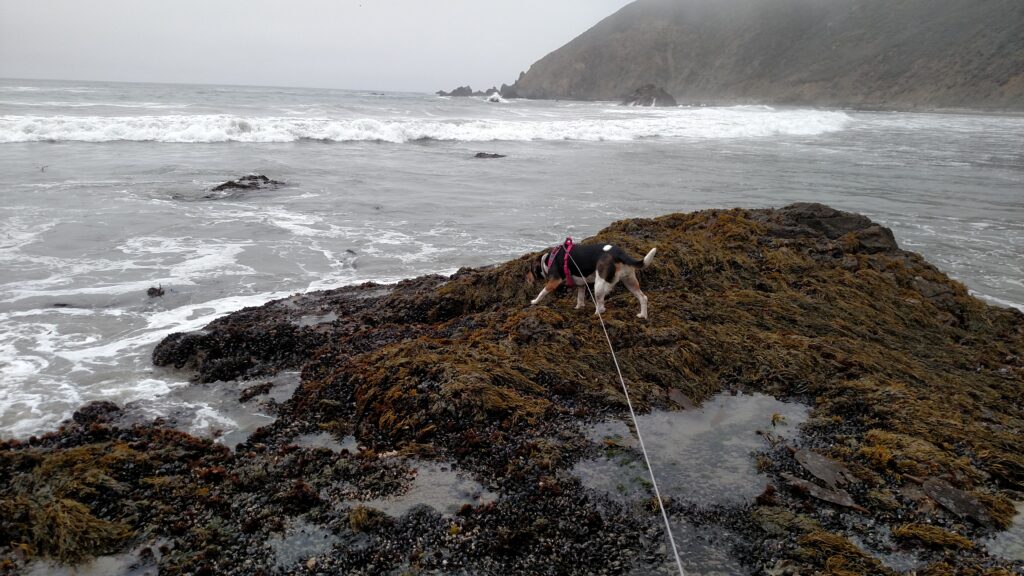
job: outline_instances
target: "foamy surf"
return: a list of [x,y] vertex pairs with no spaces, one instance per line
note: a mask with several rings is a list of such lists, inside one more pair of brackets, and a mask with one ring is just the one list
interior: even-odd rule
[[811,136],[844,130],[853,121],[846,113],[837,111],[755,109],[744,108],[682,108],[632,115],[598,113],[583,117],[563,117],[559,119],[513,117],[509,119],[438,119],[411,117],[389,119],[373,118],[248,117],[229,115],[61,116],[13,115],[0,116],[0,143],[51,141],[111,142],[116,141],[138,141],[180,143],[244,142],[267,143],[313,140],[340,142],[374,141],[400,143],[428,140],[449,141],[630,141],[648,139],[712,139],[761,138],[779,136]]
[[[153,344],[173,332],[195,330],[234,310],[262,304],[269,300],[286,296],[287,291],[217,299],[148,314],[145,323],[110,337],[77,333],[61,333],[58,321],[45,319],[70,313],[82,317],[84,321],[103,315],[136,316],[138,312],[83,309],[39,309],[10,314],[0,314],[0,326],[6,335],[0,338],[0,366],[5,372],[0,392],[0,435],[17,437],[54,427],[82,404],[92,400],[113,399],[120,404],[157,398],[188,382],[181,377],[173,377],[169,380],[153,376],[152,369],[146,369]],[[126,365],[143,368],[132,376],[126,375],[112,379],[104,378],[96,380],[94,376]]]

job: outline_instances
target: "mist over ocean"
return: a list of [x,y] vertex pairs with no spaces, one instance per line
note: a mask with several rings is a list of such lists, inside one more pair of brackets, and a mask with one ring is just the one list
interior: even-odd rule
[[[303,89],[1,80],[0,85],[0,438],[52,430],[78,406],[92,399],[114,400],[148,416],[176,414],[198,432],[233,427],[232,417],[201,395],[183,395],[184,375],[153,368],[149,357],[157,341],[171,332],[198,329],[220,315],[285,295],[369,281],[383,282],[495,263],[553,244],[568,234],[582,240],[617,219],[719,207],[774,207],[810,200],[864,214],[893,229],[901,247],[918,252],[992,304],[1024,307],[1024,117],[1009,115],[897,113],[757,107],[642,109],[607,103],[443,98],[434,95]],[[211,194],[213,185],[254,172],[288,183],[282,189]],[[480,151],[504,154],[504,159],[475,159]],[[160,284],[164,297],[148,298],[146,290]]]

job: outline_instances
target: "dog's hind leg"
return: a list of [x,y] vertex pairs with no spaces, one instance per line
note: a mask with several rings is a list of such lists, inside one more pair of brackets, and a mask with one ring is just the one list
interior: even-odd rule
[[575,309],[580,309],[585,306],[585,302],[586,288],[583,284],[577,287],[577,298],[576,302]]
[[637,315],[637,317],[646,319],[648,316],[648,298],[642,291],[634,272],[631,270],[622,277],[622,282],[631,293],[636,297],[640,304],[640,311]]
[[605,312],[605,307],[604,303],[606,295],[610,292],[613,285],[605,280],[599,275],[595,279],[594,292],[596,311],[596,315]]

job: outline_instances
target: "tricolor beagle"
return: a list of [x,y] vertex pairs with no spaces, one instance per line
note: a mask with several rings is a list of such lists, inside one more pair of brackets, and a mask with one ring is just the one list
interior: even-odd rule
[[[557,289],[563,282],[577,288],[577,310],[585,305],[586,283],[593,282],[597,313],[605,312],[604,299],[620,279],[640,303],[639,318],[648,318],[648,298],[641,290],[634,271],[649,265],[658,250],[653,247],[641,261],[633,259],[621,248],[609,244],[572,246],[571,240],[541,255],[531,268],[528,277],[532,282],[542,278],[546,283],[538,296],[531,301],[531,305],[537,304],[549,293]],[[567,282],[567,276],[572,280]]]

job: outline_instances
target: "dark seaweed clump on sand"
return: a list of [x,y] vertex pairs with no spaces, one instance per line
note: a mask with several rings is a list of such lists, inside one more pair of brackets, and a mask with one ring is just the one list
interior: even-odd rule
[[[122,428],[114,405],[89,406],[52,435],[0,444],[0,571],[17,571],[40,556],[71,564],[92,556],[131,551],[134,563],[156,565],[165,574],[355,573],[640,574],[666,563],[663,529],[650,502],[624,503],[587,491],[568,470],[597,448],[583,436],[580,425],[623,413],[626,407],[592,310],[574,310],[572,295],[527,307],[537,288],[522,280],[537,253],[493,267],[461,270],[450,278],[427,276],[389,286],[365,285],[294,296],[222,317],[200,332],[170,335],[154,351],[154,363],[193,371],[197,382],[262,378],[284,369],[302,370],[302,386],[279,410],[279,418],[233,450],[153,423]],[[697,404],[722,391],[760,392],[809,404],[812,414],[794,441],[765,443],[765,450],[753,456],[769,487],[755,503],[704,508],[669,501],[669,515],[701,530],[723,527],[733,535],[725,547],[755,574],[891,574],[875,555],[882,546],[915,555],[919,574],[1007,574],[1022,567],[990,555],[980,541],[1008,525],[1024,487],[1024,314],[984,304],[917,254],[899,249],[890,231],[861,216],[806,203],[776,210],[715,210],[617,222],[587,241],[617,243],[636,255],[658,246],[657,260],[640,277],[651,302],[649,322],[636,320],[633,297],[620,287],[608,301],[607,325],[638,409],[678,409],[680,393]],[[366,503],[409,490],[413,461],[449,462],[498,497],[446,515],[424,505],[393,518]],[[299,561],[271,545],[299,523],[331,535],[330,543]],[[296,436],[320,432],[357,439],[360,450],[299,447]],[[313,324],[299,320],[310,315],[337,319]]]

